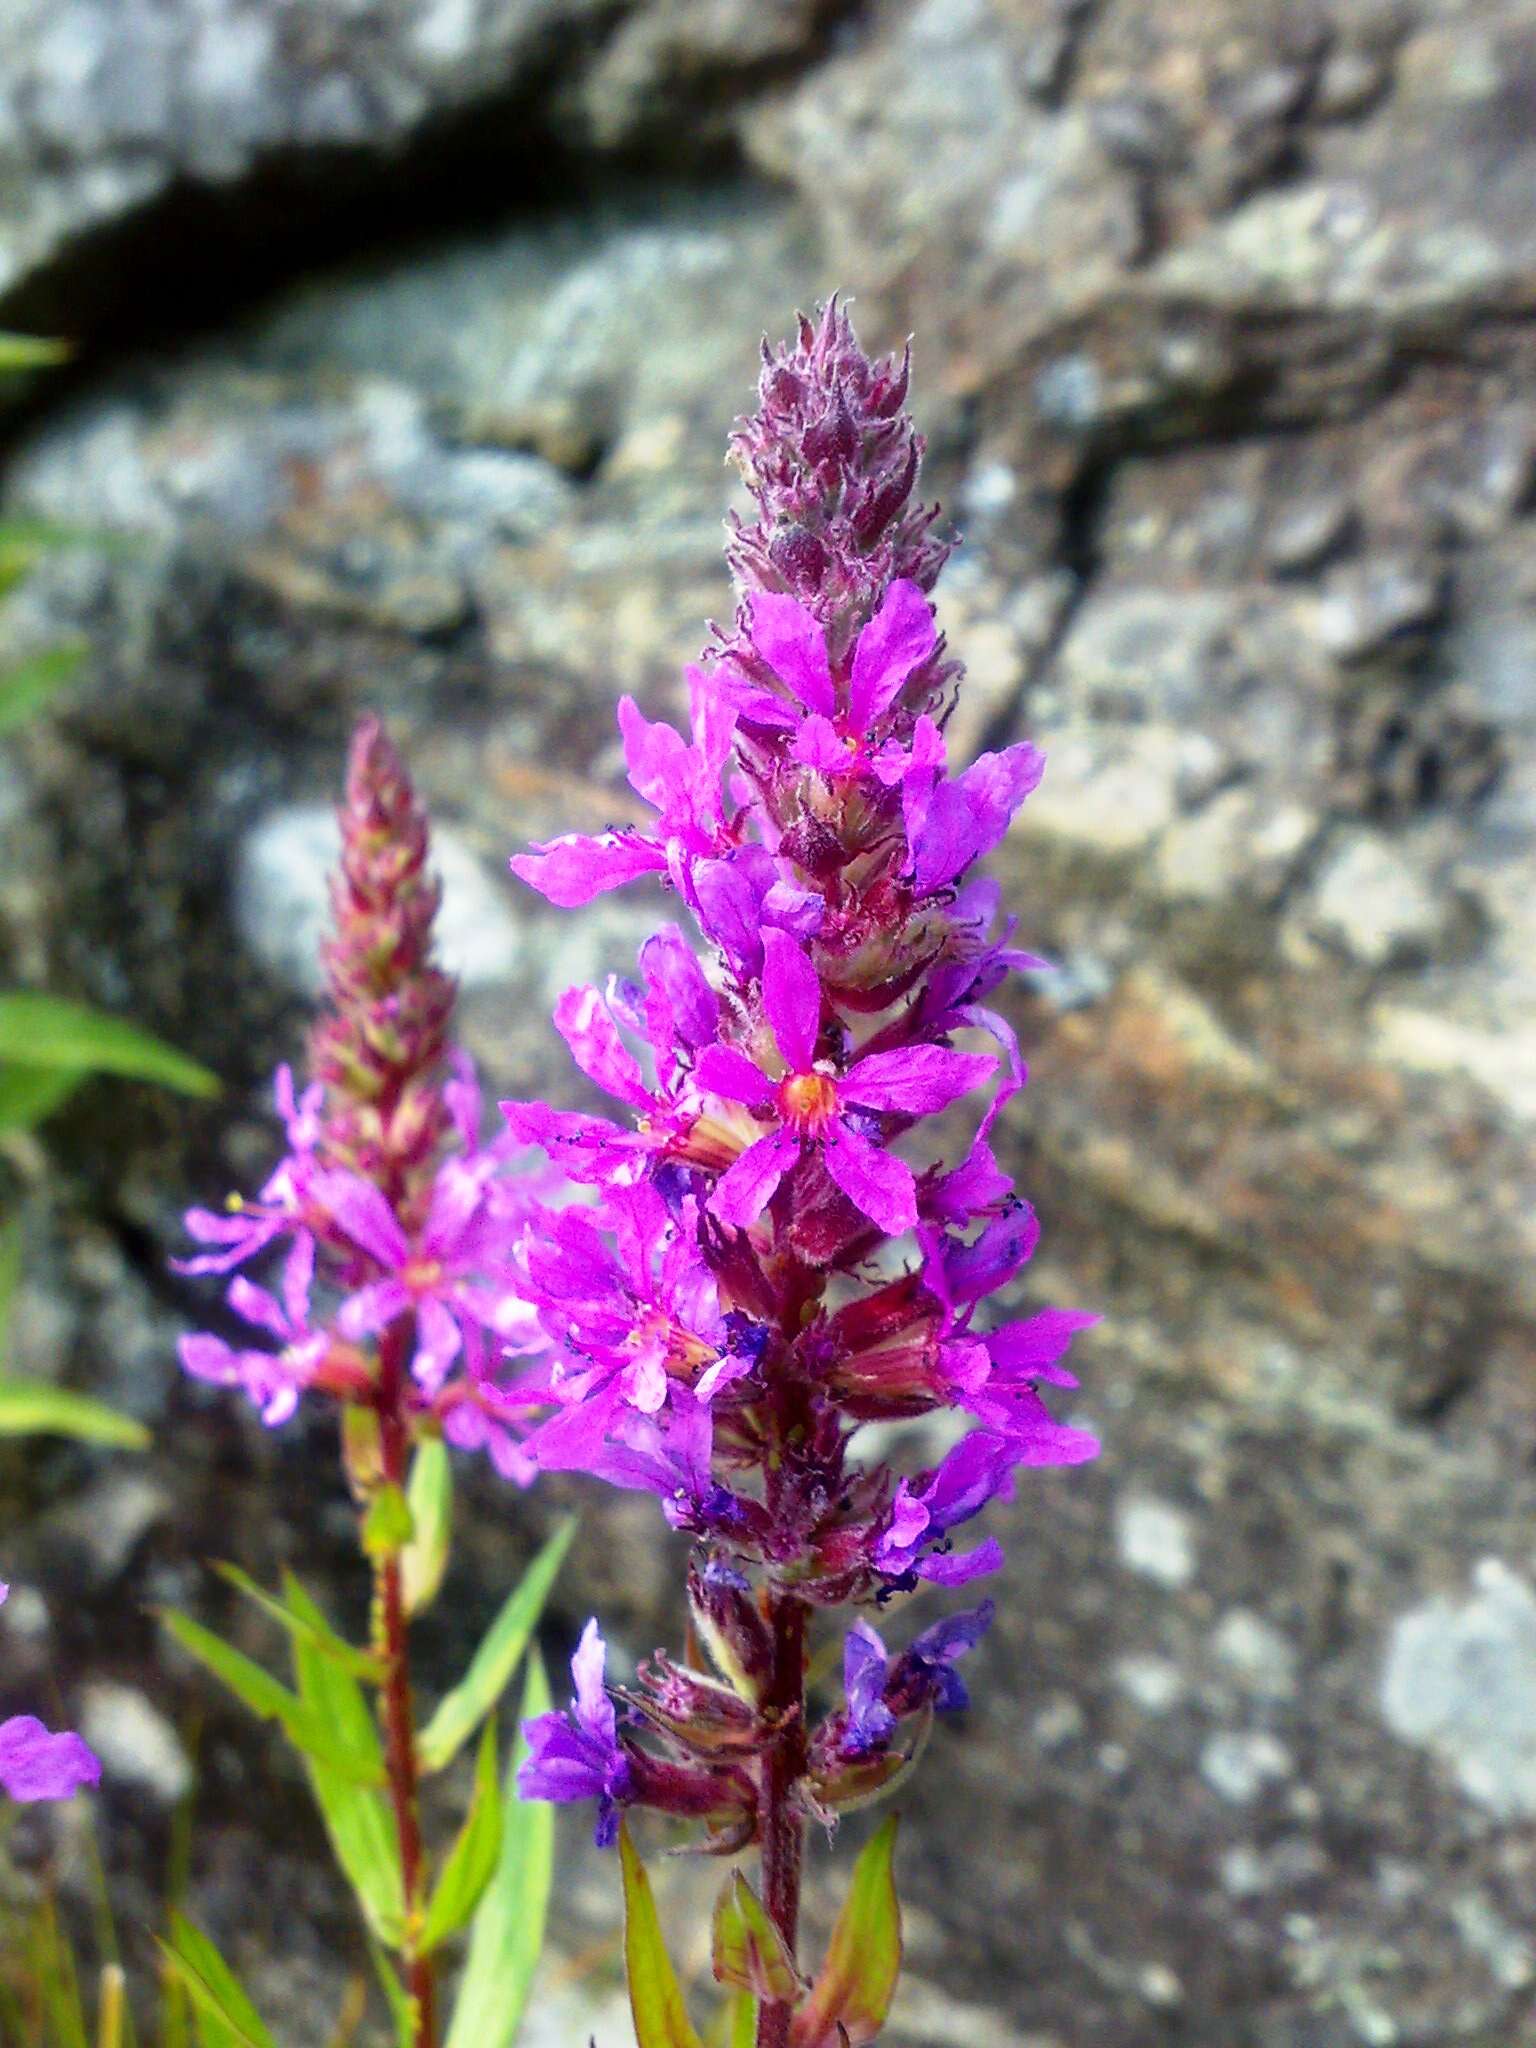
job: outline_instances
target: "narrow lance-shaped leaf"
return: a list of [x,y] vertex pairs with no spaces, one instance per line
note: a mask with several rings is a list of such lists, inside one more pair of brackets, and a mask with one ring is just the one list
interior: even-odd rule
[[760,2000],[797,2004],[804,1990],[792,1957],[759,1898],[740,1871],[732,1871],[721,1893],[713,1921],[712,1958],[714,1974],[718,1982],[755,1994]]
[[757,2003],[749,1993],[738,1992],[728,2008],[725,2048],[755,2048],[757,2032]]
[[0,1358],[3,1358],[10,1319],[21,1276],[23,1245],[20,1218],[13,1217],[0,1226]]
[[638,2048],[703,2048],[689,2017],[664,1941],[650,1883],[625,1823],[621,1822],[619,1840],[625,1910],[624,1947],[627,1981]]
[[32,1130],[61,1106],[85,1078],[77,1069],[36,1067],[13,1062],[0,1063],[0,1132]]
[[175,1640],[261,1718],[275,1720],[306,1759],[321,1759],[329,1768],[354,1783],[381,1782],[384,1775],[375,1740],[372,1751],[346,1745],[343,1732],[315,1712],[252,1659],[185,1615],[162,1609],[160,1620]]
[[370,1932],[368,1943],[371,1962],[389,2008],[398,2048],[414,2048],[415,2027],[414,2008],[400,1980],[399,1974],[375,1936]]
[[857,2048],[875,2040],[886,2018],[896,1986],[902,1955],[901,1915],[894,1882],[893,1860],[897,1823],[894,1814],[884,1822],[859,1856],[848,1893],[809,1999],[794,2018],[791,2035],[792,2048]]
[[0,995],[0,1060],[14,1060],[30,1065],[111,1074],[154,1082],[194,1096],[211,1096],[219,1092],[218,1078],[194,1061],[119,1018],[91,1010],[85,1006],[35,992],[25,991]]
[[[502,1839],[498,1864],[473,1919],[466,1964],[455,2003],[446,2048],[512,2048],[543,1944],[554,1870],[555,1811],[547,1801],[520,1799],[515,1774],[530,1752],[520,1732],[504,1782]],[[530,1656],[521,1705],[520,1722],[548,1712],[553,1704],[542,1661],[536,1650]]]
[[430,1952],[468,1922],[496,1868],[503,1826],[502,1802],[497,1779],[497,1726],[493,1716],[485,1724],[477,1758],[475,1782],[470,1810],[441,1870],[428,1905],[420,1941],[421,1952]]
[[545,1543],[503,1606],[473,1656],[464,1678],[440,1703],[418,1740],[418,1756],[424,1772],[442,1770],[499,1700],[521,1659],[573,1534],[574,1523],[566,1519]]
[[[245,1991],[210,1940],[177,1911],[171,1915],[171,1941],[159,1943],[163,1953],[186,1987],[201,2022],[211,2019],[233,2048],[276,2048],[272,2037]],[[222,2042],[220,2031],[207,2030],[202,2034],[206,2043]]]
[[349,1643],[333,1630],[316,1607],[299,1612],[281,1598],[266,1591],[232,1562],[216,1562],[213,1569],[248,1600],[284,1628],[290,1635],[303,1640],[356,1676],[376,1683],[380,1675],[378,1660],[369,1652]]
[[[382,1795],[311,1752],[304,1755],[306,1770],[336,1856],[354,1891],[371,1933],[386,1946],[398,1945],[405,1923],[404,1887],[395,1833]],[[292,1652],[300,1697],[308,1711],[334,1730],[346,1753],[367,1760],[374,1781],[384,1776],[378,1734],[366,1697],[355,1677],[315,1644],[314,1635],[329,1633],[329,1622],[293,1574],[284,1574],[284,1595],[287,1605],[313,1632],[293,1637]]]
[[408,1616],[424,1613],[436,1596],[445,1574],[450,1551],[452,1512],[452,1464],[446,1445],[441,1438],[429,1437],[419,1445],[413,1460],[406,1496],[414,1530],[401,1556],[404,1600]]
[[0,1375],[0,1437],[39,1435],[57,1435],[78,1441],[140,1451],[151,1444],[150,1432],[138,1422],[87,1396],[37,1380]]
[[69,344],[56,338],[25,335],[7,331],[0,333],[0,373],[13,373],[58,365],[67,361],[71,352]]

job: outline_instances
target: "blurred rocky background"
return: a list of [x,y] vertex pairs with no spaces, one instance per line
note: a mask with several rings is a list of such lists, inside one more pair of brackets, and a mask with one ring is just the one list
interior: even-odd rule
[[[325,2040],[358,1946],[286,1757],[157,1644],[151,1604],[174,1599],[238,1628],[200,1560],[302,1564],[357,1610],[324,1422],[274,1436],[179,1382],[171,1347],[199,1298],[164,1270],[182,1204],[258,1177],[273,1148],[263,1077],[300,1042],[343,735],[363,706],[387,713],[436,807],[468,1037],[498,1087],[579,1099],[546,1012],[566,982],[626,964],[654,906],[630,896],[564,919],[510,885],[505,855],[528,837],[623,815],[613,698],[676,707],[679,668],[728,601],[719,550],[727,426],[750,399],[758,334],[840,285],[872,346],[915,333],[930,482],[965,535],[940,612],[971,672],[961,745],[1036,737],[1051,768],[998,862],[1029,941],[1060,964],[1015,1000],[1034,1069],[1007,1140],[1048,1226],[1030,1297],[1102,1306],[1079,1407],[1108,1444],[1098,1467],[1026,1481],[1008,1515],[1012,1565],[967,1728],[943,1730],[907,1810],[908,1978],[892,2048],[1339,2048],[1536,2042],[1536,1516],[1532,1144],[1536,1107],[1536,0],[9,0],[0,16],[0,325],[73,336],[78,359],[3,419],[3,508],[113,536],[54,558],[6,617],[7,652],[83,634],[92,658],[63,707],[0,756],[0,974],[124,1011],[220,1070],[227,1098],[205,1108],[98,1081],[13,1165],[32,1186],[17,1363],[117,1399],[156,1429],[146,1460],[33,1445],[3,1458],[7,1609],[3,1681],[18,1694],[51,1669],[109,1767],[101,1824],[120,1899],[148,1916],[194,1739],[201,1781],[194,1896],[295,2048]],[[551,1488],[523,1499],[475,1474],[455,1592],[424,1633],[449,1674],[560,1502],[580,1497],[585,1523],[550,1635],[555,1655],[595,1604],[630,1659],[675,1631],[675,1560],[647,1507]],[[572,1827],[540,2046],[629,2040],[614,1988],[614,1878]],[[670,1865],[679,1901],[718,1875]]]

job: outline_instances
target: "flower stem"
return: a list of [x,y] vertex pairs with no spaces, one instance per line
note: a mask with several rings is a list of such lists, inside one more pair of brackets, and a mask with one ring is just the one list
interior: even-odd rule
[[[425,1862],[419,1815],[419,1786],[410,1680],[408,1628],[400,1552],[392,1548],[374,1554],[376,1647],[384,1668],[380,1706],[388,1786],[394,1816],[405,1909],[405,1933],[401,1947],[407,1990],[413,2008],[413,2048],[436,2048],[435,1974],[430,1957],[417,1953],[416,1942],[424,1900]],[[383,1484],[405,1487],[410,1432],[404,1409],[405,1362],[414,1340],[413,1319],[404,1317],[385,1332],[380,1344],[376,1404],[380,1434],[380,1467]]]
[[[763,1761],[761,1827],[764,1903],[792,1958],[796,1950],[801,1885],[804,1824],[795,1802],[795,1788],[805,1769],[806,1751],[804,1684],[806,1607],[792,1595],[773,1593],[770,1615],[775,1659],[766,1702],[775,1730]],[[787,2048],[793,2008],[785,2001],[765,2001],[758,2010],[757,2048]]]

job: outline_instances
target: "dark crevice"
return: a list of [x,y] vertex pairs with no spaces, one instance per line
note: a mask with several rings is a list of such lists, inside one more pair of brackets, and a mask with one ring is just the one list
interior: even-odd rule
[[698,70],[677,81],[676,95],[711,110],[707,122],[682,117],[665,93],[637,112],[625,140],[610,149],[584,139],[574,118],[561,125],[574,83],[630,15],[616,5],[601,27],[574,39],[568,26],[499,93],[478,104],[429,117],[396,147],[279,146],[228,186],[182,178],[140,209],[72,237],[61,255],[0,296],[0,328],[67,338],[75,352],[70,365],[34,381],[0,416],[0,447],[120,356],[179,346],[225,328],[278,292],[326,271],[394,258],[544,210],[580,216],[615,191],[644,179],[706,189],[754,179],[730,124],[736,107],[812,64],[862,17],[861,0],[827,0],[814,33],[793,57]]
[[1015,739],[1025,718],[1031,694],[1051,668],[1100,569],[1102,526],[1118,457],[1108,450],[1088,452],[1059,498],[1057,540],[1048,566],[1068,571],[1073,585],[1044,644],[1038,649],[1015,693],[987,724],[980,741],[980,751],[1000,749]]

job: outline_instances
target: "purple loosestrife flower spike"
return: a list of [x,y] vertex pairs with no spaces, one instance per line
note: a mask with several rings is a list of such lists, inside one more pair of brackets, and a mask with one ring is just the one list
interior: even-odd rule
[[[326,997],[310,1038],[311,1078],[300,1093],[288,1069],[279,1069],[275,1094],[290,1148],[254,1201],[233,1200],[227,1216],[194,1209],[187,1228],[206,1250],[178,1264],[181,1272],[232,1274],[225,1301],[250,1338],[195,1333],[180,1340],[181,1360],[190,1376],[244,1390],[270,1426],[289,1419],[306,1390],[389,1412],[405,1435],[433,1420],[457,1446],[487,1450],[500,1471],[525,1483],[534,1470],[519,1446],[533,1412],[547,1404],[537,1375],[524,1375],[513,1362],[549,1346],[515,1273],[515,1248],[550,1180],[513,1173],[509,1139],[482,1142],[478,1085],[468,1060],[449,1049],[455,985],[435,962],[432,933],[441,895],[431,872],[427,819],[398,754],[376,718],[364,718],[352,739],[341,823],[342,857],[332,885],[333,930],[323,945]],[[381,1354],[403,1340],[409,1372],[397,1395],[381,1381]],[[237,1270],[281,1246],[278,1286],[270,1291]]]
[[[957,1587],[1002,1565],[997,1538],[963,1533],[1030,1468],[1082,1463],[1098,1444],[1053,1414],[1040,1390],[1074,1386],[1064,1355],[1091,1315],[1046,1306],[1001,1322],[991,1300],[1025,1273],[1040,1227],[1000,1163],[999,1115],[1026,1081],[1017,1034],[992,1000],[1011,972],[1029,964],[976,862],[1002,841],[1044,765],[1028,741],[951,765],[943,729],[962,676],[938,632],[928,597],[950,548],[916,494],[923,443],[905,411],[909,361],[868,359],[835,300],[784,349],[764,351],[757,410],[731,441],[754,507],[726,544],[739,602],[688,679],[689,735],[620,711],[630,778],[655,821],[598,838],[565,837],[513,860],[518,875],[558,904],[581,904],[637,875],[663,878],[699,933],[696,953],[674,924],[643,949],[640,980],[569,991],[554,1017],[585,1080],[623,1108],[614,1119],[528,1101],[503,1105],[515,1137],[541,1145],[594,1199],[531,1229],[520,1256],[521,1283],[552,1349],[544,1383],[552,1408],[524,1444],[535,1462],[655,1494],[668,1522],[696,1539],[688,1580],[693,1621],[718,1676],[654,1657],[615,1709],[603,1688],[595,1623],[583,1640],[573,1713],[533,1723],[526,1792],[599,1801],[599,1839],[611,1838],[619,1803],[697,1817],[716,1852],[761,1844],[764,1904],[793,1952],[803,1824],[867,1802],[914,1765],[932,1716],[966,1703],[957,1663],[985,1633],[992,1604],[938,1619],[893,1656],[864,1615],[843,1623],[842,1697],[817,1722],[804,1698],[809,1633],[818,1611],[884,1607],[924,1586]],[[960,1422],[950,1448],[927,1470],[867,1451],[860,1426],[937,1414]],[[785,2048],[790,2008],[768,1998],[758,2012],[758,2048]]]

